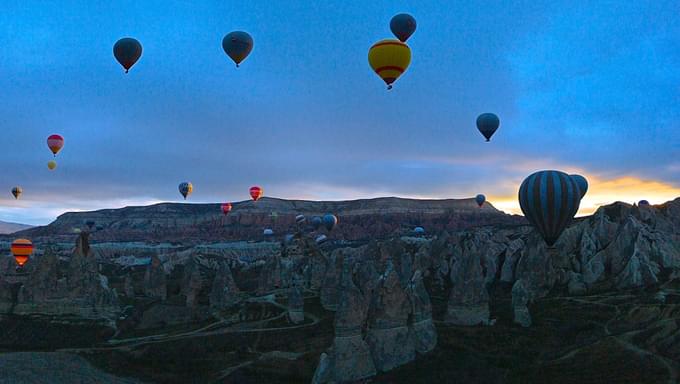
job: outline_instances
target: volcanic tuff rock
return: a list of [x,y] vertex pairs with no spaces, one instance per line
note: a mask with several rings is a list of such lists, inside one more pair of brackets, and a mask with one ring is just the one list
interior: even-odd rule
[[333,238],[353,240],[360,239],[382,238],[398,232],[409,232],[416,226],[422,226],[432,234],[444,229],[451,231],[481,225],[522,223],[524,218],[503,214],[488,203],[479,209],[473,199],[425,200],[404,199],[395,197],[346,201],[312,201],[284,200],[264,197],[256,202],[248,201],[234,203],[232,212],[227,216],[222,215],[219,204],[191,204],[165,203],[142,207],[130,207],[89,212],[65,213],[50,225],[21,231],[20,235],[39,241],[46,239],[53,241],[71,237],[74,229],[84,227],[86,221],[95,221],[100,229],[93,234],[100,241],[140,241],[171,242],[181,239],[184,243],[229,240],[262,239],[262,228],[270,227],[278,234],[283,234],[295,227],[295,215],[302,214],[311,217],[331,212],[338,216],[340,224],[332,233]]
[[210,307],[214,309],[222,309],[230,306],[236,303],[240,298],[240,291],[235,282],[228,264],[222,261],[218,270],[216,271],[211,290],[209,299],[210,301]]
[[165,272],[162,266],[162,264],[159,258],[155,256],[153,256],[150,263],[146,269],[144,279],[144,285],[145,295],[163,300],[167,299],[167,285]]

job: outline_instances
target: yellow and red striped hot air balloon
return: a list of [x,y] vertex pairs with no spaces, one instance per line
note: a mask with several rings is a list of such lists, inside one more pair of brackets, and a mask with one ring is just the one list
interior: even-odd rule
[[11,245],[11,251],[19,267],[23,267],[24,264],[28,261],[29,257],[32,253],[34,248],[32,242],[27,239],[15,239]]
[[368,55],[369,64],[372,68],[383,80],[388,85],[388,89],[392,89],[392,83],[398,79],[407,69],[411,60],[411,52],[409,47],[404,43],[396,39],[384,39],[374,44],[370,49]]

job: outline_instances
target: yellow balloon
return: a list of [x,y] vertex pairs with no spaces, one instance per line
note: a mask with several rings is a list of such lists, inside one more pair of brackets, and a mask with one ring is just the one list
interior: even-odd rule
[[52,160],[50,161],[49,161],[47,165],[49,170],[54,170],[57,166],[57,165],[56,161]]
[[409,65],[411,60],[411,52],[409,47],[404,43],[396,39],[384,39],[374,44],[370,49],[368,55],[369,64],[372,68],[383,80],[388,85],[388,89],[392,88],[391,84],[405,72]]

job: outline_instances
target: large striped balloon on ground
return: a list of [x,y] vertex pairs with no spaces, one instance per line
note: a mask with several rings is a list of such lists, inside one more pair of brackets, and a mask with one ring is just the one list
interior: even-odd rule
[[563,231],[569,224],[579,209],[580,197],[580,190],[575,180],[565,173],[553,170],[534,172],[522,182],[519,191],[519,201],[521,209],[528,220],[541,234],[548,246],[552,247]]
[[372,68],[383,80],[388,85],[388,89],[392,89],[392,84],[405,72],[409,65],[411,60],[411,52],[409,47],[404,43],[396,39],[385,39],[376,43],[370,48],[368,56],[369,63]]
[[16,262],[20,268],[27,262],[34,249],[33,245],[31,241],[27,239],[17,239],[12,242],[10,248]]

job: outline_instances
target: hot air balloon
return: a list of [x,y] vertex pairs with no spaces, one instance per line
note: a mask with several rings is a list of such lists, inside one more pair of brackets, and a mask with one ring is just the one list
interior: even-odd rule
[[266,236],[272,236],[274,233],[272,229],[268,228],[267,228],[263,230],[263,235]]
[[91,231],[92,229],[95,225],[95,221],[91,220],[87,220],[89,221],[86,221],[86,224]]
[[57,165],[56,161],[52,160],[50,160],[47,164],[49,170],[53,170],[56,169]]
[[499,127],[500,123],[498,116],[492,113],[484,113],[479,115],[476,121],[476,124],[478,129],[486,139],[487,143],[491,137]]
[[27,262],[34,249],[33,245],[31,241],[27,239],[17,239],[12,242],[10,249],[13,255],[18,266],[21,267]]
[[322,234],[323,235],[320,235],[315,238],[315,242],[319,245],[323,244],[324,243],[328,240],[327,236]]
[[313,229],[316,230],[318,230],[321,226],[323,223],[323,222],[322,218],[318,216],[314,216],[311,221]]
[[328,232],[329,231],[330,231],[336,226],[337,222],[337,217],[334,215],[329,213],[325,215],[324,216],[322,220],[324,225]]
[[306,217],[304,215],[300,214],[295,217],[295,220],[298,225],[302,224],[306,221]]
[[648,206],[651,204],[646,200],[641,200],[638,202],[638,206]]
[[477,194],[479,195],[476,195],[475,200],[478,206],[481,207],[484,203],[486,199],[485,195],[481,194]]
[[221,210],[224,215],[227,215],[232,209],[232,204],[227,202],[228,203],[223,203],[221,206]]
[[294,238],[294,235],[292,234],[286,234],[284,237],[284,243],[286,244],[290,244]]
[[385,39],[374,44],[370,49],[368,55],[369,64],[372,68],[383,80],[389,86],[386,88],[391,89],[394,82],[405,72],[409,65],[411,60],[411,52],[409,47],[404,43],[395,39]]
[[229,32],[223,39],[222,44],[223,49],[228,56],[235,62],[237,67],[239,67],[240,63],[249,55],[253,48],[254,43],[252,37],[247,32],[239,31]]
[[260,199],[263,195],[263,190],[261,187],[257,186],[254,186],[250,188],[249,192],[251,197],[253,201],[256,201]]
[[425,233],[425,231],[423,227],[422,227],[419,226],[414,228],[414,233],[418,235],[421,235]]
[[20,197],[23,192],[22,188],[18,186],[16,186],[12,188],[11,192],[13,196],[17,199]]
[[114,44],[113,51],[114,56],[119,63],[124,67],[126,73],[128,73],[130,68],[138,61],[142,54],[142,46],[139,41],[133,38],[127,37],[119,40]]
[[64,138],[58,134],[54,134],[49,136],[47,140],[47,144],[49,148],[56,157],[57,154],[62,148],[64,144]]
[[575,180],[565,173],[552,170],[535,172],[524,180],[520,187],[518,195],[521,209],[528,220],[540,233],[548,246],[552,247],[563,231],[569,224],[579,209],[580,197],[580,190]]
[[180,183],[178,188],[180,193],[184,197],[185,201],[188,195],[189,196],[193,191],[193,185],[189,182],[183,182],[181,183]]
[[390,28],[393,34],[402,42],[406,42],[409,37],[415,32],[416,28],[416,21],[414,17],[408,14],[403,13],[395,16],[391,19],[390,24]]
[[586,178],[580,175],[575,174],[571,175],[570,175],[576,182],[579,187],[581,200],[584,197],[588,189],[588,183]]

